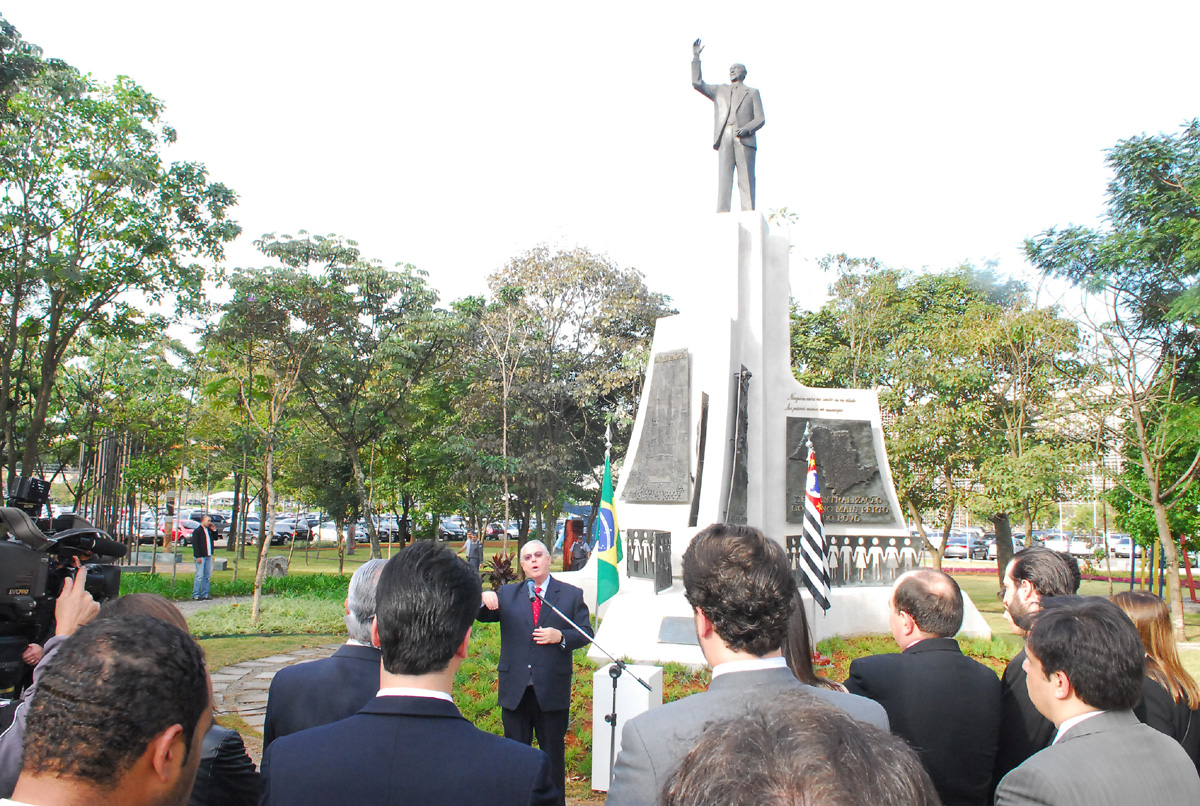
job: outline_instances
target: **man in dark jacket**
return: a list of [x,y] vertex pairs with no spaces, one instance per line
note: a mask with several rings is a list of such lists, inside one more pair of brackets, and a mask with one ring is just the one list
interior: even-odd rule
[[[1042,546],[1032,546],[1017,552],[1006,570],[1001,595],[1007,619],[1017,634],[1026,636],[1036,613],[1041,610],[1043,599],[1076,594],[1079,586],[1078,566],[1070,567],[1075,560]],[[1000,736],[992,788],[1010,771],[1050,744],[1056,728],[1032,703],[1027,686],[1027,675],[1024,669],[1026,654],[1024,648],[1008,663],[1002,679]]]
[[196,566],[196,570],[192,598],[196,600],[208,600],[211,575],[212,571],[212,558],[217,534],[211,523],[210,515],[206,514],[201,517],[200,524],[193,530],[191,538]]
[[355,571],[350,581],[345,607],[349,639],[332,657],[297,664],[279,671],[270,684],[263,734],[264,750],[277,738],[310,728],[338,721],[356,713],[375,696],[379,688],[381,654],[380,649],[372,645],[371,630],[376,611],[378,579],[386,560],[374,559],[366,562]]
[[877,700],[887,711],[892,732],[906,740],[918,753],[945,806],[988,806],[989,788],[997,748],[1000,713],[1000,683],[994,671],[963,655],[954,637],[963,621],[964,599],[956,581],[941,571],[922,569],[903,574],[895,583],[889,616],[893,637],[903,652],[858,658],[851,663],[846,684],[848,691]]
[[479,609],[481,581],[449,548],[421,540],[389,559],[380,577],[373,635],[382,650],[381,687],[376,697],[350,718],[277,739],[265,752],[263,763],[263,804],[305,805],[379,804],[389,806],[550,806],[557,795],[545,753],[477,729],[460,714],[451,697],[454,675],[469,653],[471,626]]
[[[498,697],[505,737],[530,745],[536,731],[539,747],[549,755],[553,779],[559,788],[559,803],[565,798],[565,737],[568,727],[574,650],[587,645],[592,630],[582,590],[550,577],[550,550],[540,540],[530,540],[521,547],[521,565],[529,583],[516,583],[502,586],[498,592],[484,591],[477,620],[501,624],[501,648]],[[587,632],[582,634],[571,626],[551,608],[551,603]]]

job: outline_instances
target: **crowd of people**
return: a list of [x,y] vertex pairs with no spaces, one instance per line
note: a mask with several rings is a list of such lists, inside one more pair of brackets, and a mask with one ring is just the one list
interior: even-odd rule
[[[900,652],[855,659],[844,684],[817,676],[802,599],[782,546],[752,527],[715,523],[696,534],[683,557],[682,576],[701,651],[713,671],[709,688],[625,721],[608,800],[610,804],[915,804],[1199,804],[1200,689],[1179,663],[1166,606],[1152,594],[1131,591],[1112,598],[1081,597],[1075,560],[1042,547],[1025,548],[1009,564],[1000,593],[1006,615],[1026,645],[1000,676],[963,653],[954,637],[963,623],[964,597],[953,577],[932,569],[911,570],[896,581],[887,605],[892,635]],[[533,540],[521,548],[526,581],[484,593],[476,569],[436,543],[418,542],[389,559],[365,562],[351,578],[345,608],[349,638],[334,656],[281,670],[269,688],[262,768],[257,771],[237,733],[212,722],[212,691],[202,654],[177,607],[154,594],[129,594],[99,607],[76,580],[68,580],[56,604],[56,627],[12,724],[0,741],[0,804],[22,806],[86,803],[213,806],[261,804],[564,804],[563,744],[569,723],[573,650],[590,640],[589,614],[580,590],[550,575],[550,551]],[[482,731],[461,715],[450,694],[456,671],[469,654],[474,622],[499,621],[501,632],[498,692],[505,737]]]

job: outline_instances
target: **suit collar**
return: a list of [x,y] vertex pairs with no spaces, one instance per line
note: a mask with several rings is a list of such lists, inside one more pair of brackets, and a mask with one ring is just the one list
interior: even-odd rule
[[438,698],[398,696],[376,696],[360,709],[359,713],[364,714],[393,715],[405,715],[431,717],[465,719],[454,704]]
[[747,671],[735,671],[720,675],[712,679],[707,691],[717,691],[734,690],[765,683],[773,683],[793,681],[800,685],[789,668],[783,667],[771,669]]
[[921,640],[905,649],[902,654],[913,654],[921,652],[938,651],[949,651],[961,654],[961,650],[956,639],[952,638],[930,638]]
[[348,644],[344,644],[334,653],[334,657],[345,658],[368,661],[378,664],[381,658],[381,652],[380,648],[360,646]]
[[1085,736],[1124,728],[1141,723],[1132,711],[1124,711],[1106,711],[1077,723],[1067,730],[1054,744],[1058,744]]

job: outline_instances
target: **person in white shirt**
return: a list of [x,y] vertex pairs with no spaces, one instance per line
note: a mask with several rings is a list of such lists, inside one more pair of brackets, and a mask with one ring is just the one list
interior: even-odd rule
[[695,535],[684,555],[682,572],[686,598],[692,606],[699,646],[713,671],[709,690],[656,708],[626,722],[607,800],[609,806],[655,805],[665,785],[708,723],[745,715],[756,706],[797,688],[839,707],[857,719],[887,730],[889,724],[885,708],[867,698],[800,683],[787,666],[780,647],[795,603],[796,582],[781,544],[752,527],[732,524],[713,524]]

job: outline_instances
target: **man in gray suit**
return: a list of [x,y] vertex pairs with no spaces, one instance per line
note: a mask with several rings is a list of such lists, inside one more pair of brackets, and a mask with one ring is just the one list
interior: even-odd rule
[[800,683],[787,667],[780,649],[793,605],[796,583],[781,545],[752,527],[728,524],[713,524],[696,534],[683,557],[683,578],[686,599],[692,604],[699,645],[714,673],[708,690],[648,711],[625,724],[607,801],[610,806],[655,805],[664,786],[709,723],[747,715],[751,709],[788,691],[799,690],[838,706],[853,717],[886,730],[889,726],[885,709],[870,699]]
[[759,90],[743,85],[747,70],[741,63],[730,66],[730,84],[709,85],[702,80],[699,55],[703,48],[698,38],[693,45],[693,59],[691,65],[692,86],[699,92],[714,102],[714,149],[719,153],[719,176],[717,212],[730,212],[733,177],[736,166],[742,211],[755,210],[755,160],[757,148],[755,132],[766,124]]
[[1025,666],[1029,697],[1040,712],[1055,725],[1057,732],[1050,746],[1034,755],[1003,778],[996,791],[995,806],[1113,806],[1200,803],[1200,777],[1187,754],[1175,740],[1139,722],[1132,710],[1141,696],[1144,667],[1144,649],[1135,626],[1116,605],[1100,597],[1046,599],[1027,637]]

